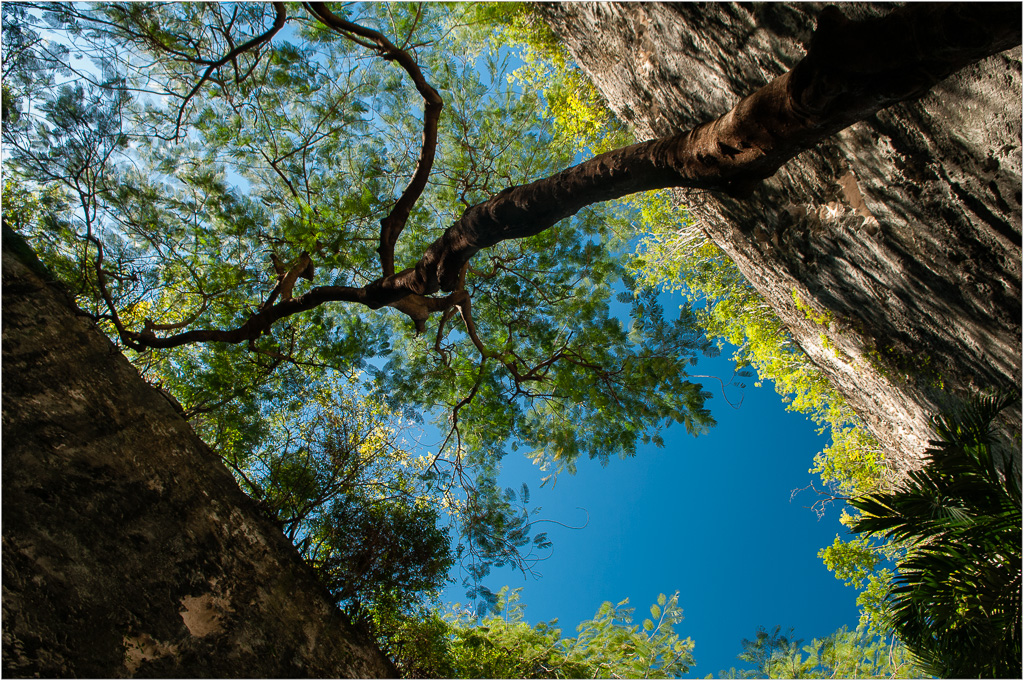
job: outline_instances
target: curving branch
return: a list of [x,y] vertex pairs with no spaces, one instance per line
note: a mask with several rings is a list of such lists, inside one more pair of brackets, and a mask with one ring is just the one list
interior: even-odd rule
[[[850,22],[833,6],[823,11],[805,57],[792,69],[739,102],[723,116],[678,135],[640,143],[605,153],[553,176],[508,189],[469,209],[428,248],[416,266],[393,274],[393,247],[428,176],[435,146],[428,138],[436,133],[436,124],[425,124],[425,144],[413,179],[389,216],[382,221],[380,253],[384,275],[364,287],[316,287],[305,294],[264,307],[234,330],[195,330],[164,338],[118,329],[126,343],[156,348],[208,341],[238,343],[259,337],[278,320],[331,301],[357,303],[373,309],[391,305],[410,315],[420,331],[428,315],[463,303],[462,295],[430,298],[439,291],[460,293],[465,269],[475,254],[500,242],[536,235],[588,205],[643,191],[673,187],[689,187],[745,195],[789,160],[837,132],[889,106],[921,96],[934,85],[961,68],[1021,43],[1021,6],[1015,3],[910,4],[878,19]],[[409,56],[378,33],[335,17],[322,4],[308,3],[309,11],[331,28],[373,47],[385,58],[397,60],[410,73],[428,102],[431,91]]]
[[438,290],[452,291],[458,272],[478,251],[509,239],[519,239],[538,234],[589,205],[637,192],[672,187],[687,187],[744,195],[795,156],[845,128],[889,106],[921,96],[940,81],[963,67],[1021,43],[1021,7],[1016,4],[911,4],[881,18],[855,22],[847,20],[835,6],[823,11],[806,57],[790,70],[739,102],[731,111],[690,131],[608,152],[548,178],[505,190],[485,202],[469,208],[426,252],[416,266],[373,284],[388,292],[408,291],[426,295]]
[[278,279],[278,283],[269,296],[267,300],[260,308],[264,309],[270,307],[279,296],[286,301],[292,299],[292,292],[295,284],[300,277],[312,282],[315,272],[311,257],[308,252],[303,251],[293,265],[287,269],[275,254],[271,252],[270,257]]
[[370,44],[357,40],[361,44],[375,49],[383,59],[397,62],[409,75],[424,101],[423,137],[419,159],[409,183],[388,215],[381,220],[380,243],[378,249],[383,277],[394,275],[394,252],[397,241],[408,220],[412,210],[425,188],[432,169],[437,147],[438,125],[443,105],[440,95],[427,81],[416,61],[409,52],[396,46],[383,34],[340,18],[333,14],[324,3],[308,2],[303,6],[321,22],[333,30],[352,39],[361,38],[368,40]]
[[215,61],[202,63],[208,63],[208,67],[190,92],[185,96],[179,109],[175,127],[175,141],[179,138],[183,116],[188,104],[217,69],[229,63],[233,63],[239,55],[256,48],[272,39],[284,26],[287,18],[284,2],[274,2],[275,16],[274,24],[267,32],[255,37],[244,43],[229,50],[227,54]]

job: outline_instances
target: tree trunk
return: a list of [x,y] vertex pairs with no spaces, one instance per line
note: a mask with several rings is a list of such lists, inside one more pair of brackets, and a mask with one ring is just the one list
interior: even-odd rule
[[3,259],[3,672],[5,676],[82,677],[395,677],[397,671],[370,640],[352,628],[287,540],[237,487],[230,474],[163,395],[144,382],[111,342],[51,283],[10,252],[5,228]]
[[[871,428],[898,466],[913,466],[931,437],[929,416],[975,390],[1021,390],[1021,63],[1019,46],[971,66],[935,86],[924,98],[886,109],[793,159],[745,199],[691,189],[677,192],[709,237],[722,247],[776,311],[802,347]],[[638,139],[662,138],[716,117],[800,61],[824,4],[634,4],[564,3],[541,6],[546,19],[621,119],[634,127]],[[892,5],[841,5],[842,13],[855,20],[888,13]],[[1018,439],[1009,446],[1019,460],[1020,407],[1002,425]],[[828,324],[817,323],[825,311],[832,314]]]

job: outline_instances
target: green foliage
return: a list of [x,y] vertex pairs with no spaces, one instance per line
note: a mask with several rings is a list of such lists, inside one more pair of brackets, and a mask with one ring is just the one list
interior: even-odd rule
[[519,490],[498,487],[494,467],[484,464],[478,468],[478,477],[465,504],[455,508],[455,513],[460,520],[462,530],[461,541],[456,548],[456,555],[465,571],[462,583],[467,589],[466,597],[477,602],[476,615],[480,617],[498,607],[498,596],[482,582],[494,567],[510,566],[530,574],[534,566],[552,545],[543,531],[531,536],[531,517],[541,511],[539,507],[530,510],[527,506],[530,498],[529,486],[523,483]]
[[374,617],[390,620],[413,612],[437,596],[445,584],[454,559],[443,511],[443,494],[420,475],[421,466],[398,443],[399,416],[359,392],[358,374],[346,378],[332,372],[291,367],[280,367],[263,387],[231,402],[246,409],[226,409],[221,406],[197,410],[192,422],[199,434],[219,452],[244,490],[276,521],[307,563],[314,567],[333,598],[355,619],[372,624]]
[[[206,64],[229,48],[266,35],[275,13],[269,5],[55,5],[41,13],[56,41],[84,55],[49,68],[53,82],[4,138],[15,170],[31,185],[63,188],[73,199],[62,218],[71,228],[59,235],[59,247],[86,274],[103,248],[105,295],[87,273],[83,307],[98,318],[110,317],[108,303],[125,327],[156,333],[236,327],[264,305],[276,279],[271,257],[287,263],[306,251],[315,262],[315,284],[362,285],[378,276],[379,221],[391,209],[416,158],[422,137],[420,112],[406,77],[387,60],[367,59],[363,46],[326,31],[297,8],[286,40],[282,33],[211,72]],[[697,435],[713,425],[701,386],[687,379],[687,369],[705,345],[688,314],[670,320],[649,300],[639,298],[628,326],[611,314],[611,295],[632,283],[618,256],[622,241],[599,210],[592,210],[524,242],[506,242],[475,258],[465,280],[484,357],[459,315],[436,315],[426,333],[415,336],[406,318],[392,312],[332,304],[295,316],[250,344],[249,353],[347,372],[378,358],[367,389],[390,400],[391,408],[414,410],[452,428],[436,467],[447,461],[478,463],[511,447],[525,449],[535,460],[557,470],[572,470],[578,457],[630,456],[638,443],[658,441],[658,428],[676,421]],[[548,97],[536,87],[506,82],[508,51],[479,51],[491,29],[467,26],[477,9],[445,5],[368,5],[346,8],[349,19],[394,32],[397,42],[424,46],[415,53],[428,79],[446,99],[434,172],[396,248],[396,268],[415,263],[451,217],[508,186],[552,174],[572,162],[576,137],[548,111],[582,92],[578,72],[563,68],[567,94]],[[174,367],[173,391],[185,405],[195,393],[210,401],[215,382],[241,402],[237,384],[255,390],[276,371],[227,346],[169,353],[170,359],[136,359]],[[17,17],[27,29],[43,23],[35,13]],[[160,68],[137,68],[148,59]],[[214,379],[238,375],[252,381]]]
[[754,665],[755,669],[747,678],[805,678],[808,671],[806,663],[802,661],[799,649],[802,639],[794,639],[792,628],[785,634],[781,634],[781,626],[777,625],[770,631],[761,626],[756,630],[754,639],[743,639],[741,643],[743,650],[737,657],[743,661]]
[[905,646],[893,638],[875,635],[863,625],[851,632],[844,627],[824,639],[815,639],[803,650],[809,654],[806,665],[816,670],[813,676],[819,678],[924,678],[924,672],[914,665]]
[[899,563],[899,571],[887,594],[888,621],[927,671],[943,677],[1019,677],[1021,672],[1021,496],[1018,470],[1001,470],[993,456],[992,422],[1011,398],[975,398],[959,412],[938,417],[934,420],[938,440],[929,451],[926,467],[910,473],[907,480],[893,493],[868,495],[850,502],[863,513],[853,527],[855,531],[911,542],[906,558]]
[[[37,194],[29,191],[14,178],[4,178],[2,212],[4,245],[16,253],[21,261],[46,280],[52,280],[53,274],[42,263],[36,253],[22,235],[29,233],[42,224],[48,224],[52,218],[52,211],[47,209],[47,204],[52,202],[57,197],[49,196],[41,197]],[[65,259],[52,256],[46,259],[55,265],[68,263]],[[73,277],[66,277],[63,281],[70,281]],[[62,273],[68,275],[67,268]]]
[[40,29],[29,20],[29,13],[21,3],[7,3],[2,9],[3,54],[2,59],[2,123],[5,134],[24,128],[27,122],[25,114],[32,102],[54,86],[56,73],[66,73],[61,64],[70,54],[66,46],[58,44],[47,45],[45,50],[36,49],[42,40]]
[[694,645],[690,639],[680,639],[674,628],[683,618],[677,596],[660,595],[650,609],[651,617],[633,625],[633,610],[626,599],[615,605],[609,602],[603,604],[593,618],[576,626],[577,637],[564,638],[556,620],[531,625],[525,621],[518,590],[510,591],[505,587],[495,594],[495,606],[489,615],[479,617],[457,605],[444,616],[435,610],[424,610],[413,616],[387,614],[375,620],[379,629],[389,632],[383,638],[384,649],[408,678],[675,678],[686,673],[693,662],[692,652]]
[[673,629],[682,619],[682,612],[677,603],[677,596],[659,596],[658,603],[651,607],[651,618],[643,620],[642,625],[633,624],[633,608],[627,607],[628,600],[616,604],[604,602],[593,619],[579,623],[576,638],[563,638],[556,621],[531,626],[523,620],[523,607],[518,600],[518,591],[508,592],[507,587],[499,593],[497,612],[478,621],[464,614],[453,619],[450,653],[452,676],[459,678],[621,678],[676,677],[687,672],[692,662],[693,643],[688,639],[680,639]]
[[[884,459],[879,447],[850,408],[792,339],[779,318],[720,249],[706,238],[684,209],[674,206],[671,195],[651,194],[633,199],[641,217],[640,229],[644,234],[631,267],[642,284],[683,292],[697,309],[698,323],[721,347],[726,341],[738,347],[732,354],[738,368],[751,367],[757,371],[759,381],[772,380],[778,393],[789,403],[788,409],[806,414],[832,435],[832,444],[816,457],[813,469],[838,496],[850,496],[874,490],[885,483]],[[816,322],[826,326],[833,320],[826,314],[816,315],[807,308],[804,312],[814,317]],[[798,307],[804,304],[796,297]]]
[[411,613],[404,613],[392,608],[378,608],[372,612],[373,620],[372,625],[382,651],[398,668],[403,678],[438,678],[447,679],[456,678],[451,658],[452,624],[437,609],[421,608]]
[[742,640],[743,651],[737,658],[754,665],[753,669],[732,669],[720,672],[719,678],[841,678],[858,679],[881,678],[923,678],[922,670],[914,666],[905,647],[896,640],[877,635],[864,625],[851,632],[844,626],[828,637],[813,640],[810,644],[801,647],[803,639],[793,639],[793,629],[782,635],[780,625],[769,630],[759,626],[753,640]]
[[[118,325],[159,337],[181,332],[236,328],[264,306],[279,277],[276,266],[308,253],[315,266],[314,281],[295,284],[296,298],[316,286],[361,286],[380,276],[380,221],[394,206],[421,152],[423,113],[408,75],[358,42],[327,30],[300,7],[289,4],[287,29],[273,34],[276,8],[269,4],[50,3],[26,8],[4,5],[5,170],[14,186],[3,208],[50,268],[71,284],[80,304],[116,341]],[[431,524],[416,505],[424,499],[453,520],[470,585],[487,602],[480,580],[494,564],[528,567],[548,541],[532,530],[526,502],[508,502],[496,484],[504,451],[520,449],[551,473],[574,470],[579,459],[630,456],[642,442],[660,444],[659,429],[677,422],[696,435],[713,425],[702,386],[687,375],[698,354],[709,349],[692,314],[666,315],[650,293],[638,294],[620,255],[631,233],[597,207],[528,240],[505,242],[476,256],[464,280],[482,352],[469,335],[468,310],[434,315],[420,334],[397,311],[331,303],[288,318],[244,347],[223,343],[126,353],[147,379],[173,394],[202,436],[226,459],[242,483],[299,545],[329,547],[344,557],[337,520],[391,522],[398,542],[416,523]],[[625,141],[622,129],[526,7],[371,4],[334,7],[341,17],[382,31],[410,51],[445,102],[433,172],[395,248],[395,268],[409,267],[463,209],[510,186],[553,174],[572,163],[579,150]],[[445,438],[422,462],[398,461],[391,445],[361,449],[328,434],[338,423],[381,433],[372,415],[436,422]],[[530,37],[519,74],[506,79],[511,50],[495,48],[495,17],[507,41]],[[625,323],[611,311],[616,293],[629,300],[632,315]],[[247,42],[256,45],[223,61],[222,56]],[[331,457],[349,451],[341,467]]]
[[504,46],[514,48],[523,64],[507,77],[525,90],[541,93],[546,106],[544,116],[553,122],[553,136],[556,144],[572,150],[574,154],[584,152],[595,155],[633,143],[631,135],[607,107],[594,85],[574,66],[566,49],[543,20],[534,13],[529,3],[480,3],[475,6],[475,20],[494,27],[491,32],[491,47]]
[[[860,590],[856,601],[861,611],[861,626],[866,627],[873,633],[882,634],[888,630],[884,615],[886,594],[894,575],[892,566],[905,556],[905,542],[881,541],[865,536],[857,536],[845,541],[837,535],[832,545],[819,551],[818,556],[830,571],[847,585]],[[850,515],[844,510],[839,521],[848,527],[852,526],[859,516]]]
[[334,502],[315,532],[302,541],[303,551],[337,601],[354,617],[372,605],[378,609],[395,608],[426,593],[437,593],[443,586],[453,562],[449,548],[450,540],[446,531],[437,527],[439,513],[436,507],[402,501],[374,502],[353,496]]

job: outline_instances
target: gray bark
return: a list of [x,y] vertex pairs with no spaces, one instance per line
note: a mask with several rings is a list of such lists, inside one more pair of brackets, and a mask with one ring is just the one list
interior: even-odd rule
[[[677,192],[708,236],[724,249],[781,317],[797,341],[866,422],[898,466],[914,466],[932,435],[928,417],[976,390],[1021,390],[1021,53],[1019,47],[986,59],[946,79],[922,99],[886,109],[792,160],[745,199],[694,190]],[[638,139],[665,137],[721,115],[740,99],[791,68],[802,56],[823,4],[630,4],[567,3],[542,6],[544,16],[620,118],[634,128]],[[841,5],[844,15],[856,19],[883,14],[891,5]],[[1003,433],[1019,438],[1009,446],[1019,459],[1020,407],[1009,413]],[[827,327],[811,320],[794,299],[818,315],[830,311],[835,319]]]
[[282,534],[239,489],[229,473],[165,397],[145,382],[111,342],[54,287],[10,253],[5,235],[3,257],[3,675],[10,677],[297,677],[395,677],[396,671],[371,641],[353,629]]

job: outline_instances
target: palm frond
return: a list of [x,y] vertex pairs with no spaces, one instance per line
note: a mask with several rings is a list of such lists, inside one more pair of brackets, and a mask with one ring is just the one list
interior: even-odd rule
[[1014,398],[1003,396],[975,398],[957,412],[938,416],[933,420],[938,440],[931,443],[925,468],[910,474],[901,488],[894,493],[869,495],[850,501],[863,514],[853,526],[855,532],[882,535],[912,544],[887,595],[889,623],[925,670],[942,677],[1021,676],[1021,491],[1018,470],[1000,470],[993,456],[993,420]]

